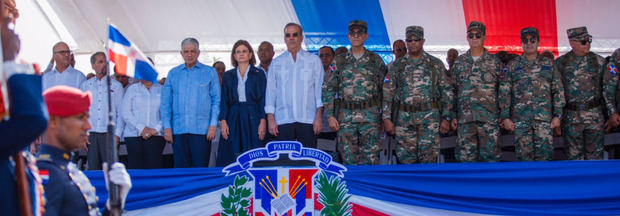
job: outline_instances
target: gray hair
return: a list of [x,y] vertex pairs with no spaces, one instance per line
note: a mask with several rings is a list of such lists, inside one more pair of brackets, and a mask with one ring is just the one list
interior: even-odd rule
[[303,30],[300,24],[295,23],[291,22],[291,23],[286,24],[283,30],[285,34],[286,28],[287,28],[291,26],[295,26],[299,28],[300,30],[300,34],[303,35]]
[[96,56],[101,55],[105,56],[103,57],[106,58],[106,54],[105,53],[100,51],[101,52],[97,52],[91,55],[90,60],[91,64],[94,64],[96,59],[95,60]]
[[185,38],[181,43],[181,48],[182,50],[184,46],[188,44],[192,44],[196,46],[197,49],[199,49],[199,43],[197,39],[190,37],[189,38]]

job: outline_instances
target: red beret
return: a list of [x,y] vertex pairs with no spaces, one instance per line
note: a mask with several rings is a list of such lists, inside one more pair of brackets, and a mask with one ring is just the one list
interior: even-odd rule
[[52,87],[43,92],[43,97],[47,106],[49,114],[52,116],[58,116],[63,117],[75,115],[83,113],[89,110],[90,105],[92,96],[90,92],[84,92],[76,88],[61,85]]

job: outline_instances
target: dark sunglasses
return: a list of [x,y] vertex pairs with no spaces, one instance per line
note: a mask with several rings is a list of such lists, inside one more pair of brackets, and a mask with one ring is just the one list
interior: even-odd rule
[[354,37],[362,36],[367,32],[361,31],[349,31],[349,33],[348,34]]
[[534,44],[538,41],[537,40],[536,38],[531,38],[528,40],[527,38],[523,38],[522,41],[523,44],[528,44],[528,42]]
[[476,39],[480,39],[482,36],[482,35],[479,31],[478,33],[468,33],[467,37],[470,39],[474,39],[474,36]]
[[287,33],[285,33],[285,38],[294,37],[298,37],[299,35],[299,33],[297,32],[295,33],[291,33],[293,34]]
[[419,38],[411,39],[413,38],[410,38],[406,39],[406,42],[410,43],[414,41],[417,42],[421,41],[422,39],[423,38]]
[[587,45],[585,44],[590,43],[591,45],[592,41],[592,38],[586,38],[588,39],[578,40],[573,40],[576,41],[580,42],[582,45]]

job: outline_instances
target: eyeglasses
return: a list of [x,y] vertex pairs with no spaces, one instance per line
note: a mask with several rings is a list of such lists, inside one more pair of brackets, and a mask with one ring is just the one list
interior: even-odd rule
[[482,36],[482,35],[479,31],[478,33],[468,33],[467,37],[470,39],[474,39],[474,36],[476,39],[480,39]]
[[237,50],[236,49],[235,54],[242,54],[249,53],[249,50]]
[[54,51],[55,54],[66,55],[68,55],[72,53],[70,50],[62,50],[60,51]]
[[300,34],[297,32],[293,33],[292,34],[290,33],[285,33],[285,38],[294,37],[298,37]]
[[528,42],[534,44],[538,41],[537,40],[536,38],[529,38],[529,41],[527,38],[523,38],[522,41],[523,44],[528,44]]
[[349,31],[349,33],[348,34],[354,37],[358,37],[362,36],[367,32],[363,31]]
[[591,45],[592,41],[592,38],[585,38],[587,39],[579,40],[574,40],[572,41],[577,41],[581,43],[583,45],[587,45],[585,44],[590,43]]
[[414,41],[417,42],[421,41],[423,39],[421,38],[413,38],[415,39],[410,38],[405,40],[407,41],[406,42],[410,43]]

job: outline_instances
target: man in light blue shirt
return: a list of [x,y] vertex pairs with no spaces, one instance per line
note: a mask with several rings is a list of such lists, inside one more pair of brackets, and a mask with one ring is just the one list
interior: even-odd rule
[[306,147],[316,148],[317,144],[317,136],[322,129],[322,111],[323,105],[321,99],[321,88],[323,81],[324,71],[319,57],[306,51],[301,48],[301,44],[303,40],[303,31],[300,25],[295,23],[288,23],[284,29],[284,37],[287,48],[287,50],[272,61],[267,74],[267,85],[265,105],[265,112],[267,115],[269,132],[280,140],[296,140],[302,143]]
[[161,95],[161,108],[160,108],[165,140],[173,144],[174,167],[199,167],[208,166],[211,146],[211,141],[216,137],[216,128],[220,102],[220,87],[219,78],[214,68],[198,62],[198,58],[200,54],[198,41],[193,38],[185,38],[181,44],[182,49],[181,53],[185,63],[171,69],[163,87]]

